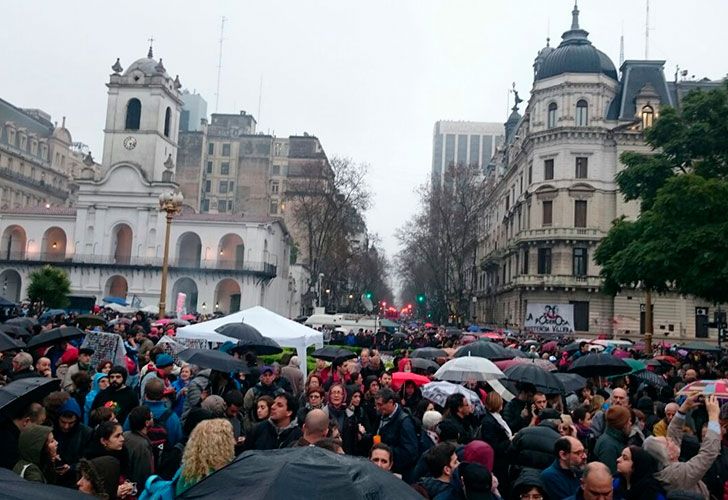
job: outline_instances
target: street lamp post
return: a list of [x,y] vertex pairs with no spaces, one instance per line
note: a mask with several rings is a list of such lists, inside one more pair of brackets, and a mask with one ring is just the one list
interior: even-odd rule
[[166,212],[166,225],[162,273],[162,277],[160,293],[159,310],[159,318],[161,319],[165,317],[168,270],[169,250],[170,233],[172,220],[174,216],[181,213],[183,198],[182,194],[178,192],[167,192],[159,195],[159,202],[160,210]]

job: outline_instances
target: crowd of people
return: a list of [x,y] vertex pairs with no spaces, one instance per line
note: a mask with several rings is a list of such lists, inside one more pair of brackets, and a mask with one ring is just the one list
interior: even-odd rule
[[[27,352],[4,351],[0,371],[5,385],[35,376],[58,380],[59,388],[37,401],[28,401],[0,421],[0,464],[26,480],[73,488],[98,498],[119,499],[151,498],[161,488],[179,496],[247,451],[312,446],[359,457],[406,483],[423,498],[442,500],[501,499],[728,499],[728,407],[714,395],[680,392],[691,381],[723,378],[722,365],[710,355],[692,353],[674,361],[655,363],[652,371],[661,384],[643,382],[631,376],[588,378],[580,388],[555,394],[521,382],[509,386],[510,394],[483,381],[464,383],[479,400],[457,390],[442,400],[427,399],[417,378],[398,375],[416,372],[427,379],[453,352],[431,358],[428,367],[419,369],[408,344],[404,349],[386,354],[376,348],[387,334],[358,336],[369,340],[369,346],[330,361],[318,359],[306,377],[302,369],[307,361],[286,352],[268,361],[229,346],[227,352],[246,361],[247,373],[226,372],[179,362],[159,341],[163,336],[174,336],[174,326],[157,327],[141,312],[128,321],[117,321],[104,328],[123,337],[126,353],[123,364],[95,359],[93,349],[80,347],[80,341],[64,341]],[[540,339],[509,337],[502,342],[565,372],[578,358],[589,355],[593,346],[584,340],[574,352],[566,347],[570,339],[546,344]],[[417,347],[457,348],[462,341],[442,329],[408,326],[408,340],[417,339]],[[30,327],[34,334],[76,323],[75,317],[56,317]],[[637,350],[629,350],[630,357],[648,359]]]

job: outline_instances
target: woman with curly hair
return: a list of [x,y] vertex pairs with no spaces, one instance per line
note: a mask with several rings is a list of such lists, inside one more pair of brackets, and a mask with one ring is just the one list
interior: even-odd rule
[[193,430],[185,447],[180,475],[176,487],[176,495],[180,495],[185,491],[208,475],[225,466],[233,460],[234,456],[235,441],[232,426],[228,420],[222,419],[211,419],[200,422]]

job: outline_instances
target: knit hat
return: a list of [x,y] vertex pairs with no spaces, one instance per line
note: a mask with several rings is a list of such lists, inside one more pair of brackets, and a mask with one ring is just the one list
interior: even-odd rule
[[201,403],[201,407],[208,410],[216,417],[220,417],[224,415],[227,408],[227,406],[223,398],[219,396],[215,395],[210,395]]
[[432,430],[441,422],[443,417],[439,412],[432,410],[425,412],[422,419],[423,428],[426,430]]
[[165,353],[161,353],[156,357],[155,364],[157,368],[162,368],[171,366],[174,364],[174,360],[171,355]]
[[617,429],[623,429],[630,420],[630,412],[627,408],[619,406],[612,406],[607,410],[606,414],[606,418],[607,426]]
[[473,440],[464,447],[463,454],[463,461],[468,462],[477,463],[487,468],[487,470],[491,473],[494,465],[494,451],[490,444],[480,440]]

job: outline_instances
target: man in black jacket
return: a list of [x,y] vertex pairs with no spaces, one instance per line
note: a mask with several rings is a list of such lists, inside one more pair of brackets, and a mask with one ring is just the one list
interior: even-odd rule
[[0,466],[9,469],[13,469],[19,458],[18,440],[21,432],[31,424],[32,411],[32,404],[29,404],[14,416],[10,419],[0,422],[0,449],[3,451],[0,454]]
[[526,467],[542,471],[551,465],[556,458],[555,449],[555,443],[561,436],[557,429],[560,422],[560,415],[558,411],[548,408],[540,413],[540,423],[535,426],[526,427],[517,432],[512,441],[508,453],[512,465],[511,470],[511,478],[517,477],[521,470]]
[[295,417],[298,408],[296,398],[288,393],[283,393],[276,396],[271,407],[269,419],[256,424],[246,439],[243,447],[247,450],[251,449],[260,450],[278,449],[288,447],[302,437],[302,432],[298,425]]
[[397,403],[397,395],[390,389],[382,388],[375,397],[375,405],[381,418],[377,433],[380,437],[381,441],[392,448],[393,454],[393,463],[392,472],[402,474],[404,480],[409,482],[415,464],[418,458],[418,441],[416,425],[412,417]]
[[139,399],[136,392],[131,388],[125,385],[128,375],[126,368],[122,366],[114,366],[109,373],[109,387],[99,392],[95,398],[92,405],[92,410],[102,406],[106,406],[111,407],[116,415],[118,422],[125,423],[129,413],[134,407],[139,406]]
[[456,393],[448,396],[445,406],[447,410],[447,416],[443,419],[452,423],[458,430],[459,437],[458,444],[466,444],[473,440],[475,431],[471,424],[472,406],[466,396],[460,393]]
[[77,480],[77,467],[79,462],[92,439],[92,430],[81,422],[81,414],[79,405],[74,398],[69,398],[60,408],[54,424],[54,436],[58,443],[58,452],[63,464],[69,465],[69,470],[61,475],[58,479],[58,485],[74,488]]

